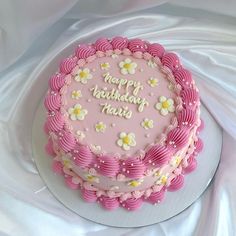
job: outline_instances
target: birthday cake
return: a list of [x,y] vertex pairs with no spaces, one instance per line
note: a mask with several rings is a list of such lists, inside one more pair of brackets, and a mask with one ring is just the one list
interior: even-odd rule
[[152,43],[139,39],[129,39],[122,37],[116,37],[112,39],[100,38],[95,43],[78,45],[73,55],[61,61],[59,69],[49,80],[49,88],[44,101],[47,112],[47,116],[44,129],[48,137],[48,142],[45,147],[46,152],[52,157],[52,169],[57,173],[63,175],[67,186],[72,189],[79,190],[81,198],[88,202],[97,202],[106,209],[111,210],[122,207],[128,210],[137,210],[145,201],[154,204],[161,202],[164,198],[166,191],[176,191],[184,185],[184,175],[194,170],[197,166],[196,156],[203,149],[203,142],[198,136],[199,132],[203,127],[203,123],[200,118],[200,104],[199,93],[190,72],[182,66],[177,55],[172,52],[167,52],[159,43]]

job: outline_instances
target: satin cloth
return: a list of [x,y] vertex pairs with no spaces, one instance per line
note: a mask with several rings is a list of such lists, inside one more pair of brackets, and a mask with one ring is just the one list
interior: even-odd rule
[[[236,20],[235,15],[236,3],[230,0],[225,1],[199,0],[199,5],[191,1],[176,1],[169,3],[162,1],[112,1],[106,0],[96,1],[92,0],[80,2],[72,1],[52,0],[30,1],[24,0],[14,1],[2,0],[0,4],[0,70],[0,133],[0,235],[34,236],[43,235],[71,235],[94,235],[98,236],[115,235],[161,235],[186,235],[229,236],[236,235],[236,181],[236,68]],[[114,228],[97,224],[82,218],[64,207],[49,191],[40,177],[33,160],[31,142],[31,132],[34,115],[32,111],[36,110],[40,98],[44,92],[35,87],[35,79],[30,80],[29,76],[46,54],[77,37],[80,42],[92,41],[101,36],[111,37],[116,35],[122,35],[132,38],[138,37],[163,44],[167,50],[173,50],[179,55],[184,65],[193,72],[193,76],[199,88],[202,101],[223,129],[223,148],[219,167],[212,183],[200,198],[192,205],[182,213],[162,223],[140,228]]]

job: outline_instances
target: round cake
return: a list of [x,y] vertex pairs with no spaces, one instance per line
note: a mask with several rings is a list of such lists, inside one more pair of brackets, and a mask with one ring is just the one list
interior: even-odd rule
[[115,37],[111,39],[101,38],[91,44],[80,44],[75,50],[74,54],[62,60],[58,70],[49,80],[49,88],[44,101],[44,105],[47,110],[47,117],[44,128],[48,138],[48,142],[45,148],[46,152],[53,158],[52,165],[53,171],[64,176],[66,185],[71,189],[80,190],[80,196],[87,202],[98,202],[106,209],[111,210],[121,207],[131,211],[140,208],[144,201],[155,204],[163,200],[166,191],[176,191],[184,185],[184,175],[194,170],[197,166],[196,156],[203,149],[203,143],[198,136],[199,132],[203,127],[203,123],[200,118],[200,102],[198,90],[190,72],[182,66],[177,55],[171,52],[167,52],[159,43],[152,43],[139,39],[129,39],[122,37]]

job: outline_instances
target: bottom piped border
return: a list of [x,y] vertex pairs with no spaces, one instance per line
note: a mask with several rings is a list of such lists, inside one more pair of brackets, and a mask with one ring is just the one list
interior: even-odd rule
[[[103,195],[101,191],[92,188],[88,186],[84,185],[84,181],[75,173],[70,169],[66,168],[59,160],[58,156],[53,155],[53,150],[50,151],[50,148],[46,147],[46,151],[53,159],[52,170],[56,173],[61,175],[64,177],[65,183],[70,189],[76,190],[80,190],[81,197],[85,202],[92,203],[98,202],[104,209],[109,210],[114,210],[118,208],[118,207],[122,207],[128,211],[132,211],[136,210],[140,208],[144,202],[150,203],[156,205],[164,200],[166,191],[176,191],[184,186],[184,175],[190,173],[195,170],[197,166],[197,162],[196,157],[203,147],[197,147],[195,144],[195,148],[194,157],[189,156],[187,163],[188,163],[176,177],[172,179],[169,186],[163,186],[160,190],[156,191],[149,192],[145,190],[146,194],[139,197],[130,196],[128,192],[125,198],[125,193],[122,198],[120,197],[111,197]],[[203,121],[201,121],[203,129]],[[199,130],[197,135],[199,136]],[[198,141],[200,139],[198,136]]]

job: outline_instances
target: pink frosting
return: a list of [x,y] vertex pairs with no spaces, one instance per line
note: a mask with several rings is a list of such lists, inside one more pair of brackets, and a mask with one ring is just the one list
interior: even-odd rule
[[168,133],[167,138],[167,145],[168,147],[181,149],[182,148],[187,144],[189,136],[189,131],[185,128],[175,128]]
[[61,113],[57,111],[56,111],[54,115],[50,116],[47,117],[47,119],[46,123],[49,131],[58,131],[62,129],[64,125],[64,119]]
[[53,75],[52,75],[49,81],[49,85],[51,89],[51,90],[56,91],[57,91],[63,87],[65,83],[65,76],[67,75],[63,74],[58,74],[60,73]]
[[97,165],[98,170],[101,174],[105,176],[110,177],[116,176],[118,172],[120,167],[119,168],[119,163],[115,158],[108,156],[99,156],[98,159],[98,167]]
[[138,51],[143,52],[145,52],[147,48],[147,46],[145,42],[143,40],[139,39],[133,39],[129,41],[129,43],[128,48],[129,48],[132,53],[133,51],[133,53]]
[[197,154],[200,153],[203,149],[204,145],[202,140],[199,138],[198,138],[197,142],[195,144],[195,152],[193,153]]
[[191,89],[182,90],[180,96],[181,94],[181,97],[183,101],[183,105],[187,108],[187,107],[190,108],[194,108],[197,103],[199,100],[199,96],[198,92],[194,89],[189,88]]
[[45,150],[47,154],[48,153],[51,157],[55,157],[56,155],[56,154],[53,148],[53,142],[51,138],[50,139],[49,137],[48,142],[45,146]]
[[75,164],[81,167],[88,167],[89,165],[92,161],[93,160],[93,156],[88,146],[84,146],[85,145],[81,146],[78,146],[80,147],[74,149],[72,153],[73,153],[73,159]]
[[79,45],[75,51],[76,56],[80,59],[85,59],[95,54],[96,53],[96,49],[89,45],[83,44],[81,45]]
[[185,169],[184,167],[184,173],[186,174],[191,172],[195,170],[197,166],[197,162],[194,156],[195,155],[191,155],[188,159],[187,161],[188,165]]
[[103,207],[108,210],[114,210],[118,208],[119,207],[119,203],[118,198],[112,198],[105,196],[101,196],[99,199],[100,202]]
[[204,126],[204,122],[201,118],[201,122],[200,125],[197,130],[199,132],[203,130],[205,125]]
[[180,189],[184,184],[184,176],[180,174],[180,175],[177,176],[173,179],[172,179],[170,184],[168,188],[169,191],[175,191]]
[[82,197],[86,202],[90,202],[91,203],[96,201],[97,199],[96,192],[91,190],[82,189],[81,192]]
[[79,184],[75,183],[73,183],[72,178],[71,176],[67,176],[69,177],[65,177],[65,182],[67,186],[71,189],[74,189],[75,190],[79,188]]
[[101,39],[98,39],[95,43],[96,50],[99,51],[105,52],[106,51],[111,50],[113,49],[111,43],[107,40],[109,39],[103,38],[99,38]]
[[139,209],[142,206],[143,200],[142,198],[130,198],[128,199],[122,203],[122,206],[128,210],[132,210],[131,211]]
[[170,149],[169,149],[164,146],[158,145],[154,145],[156,146],[151,147],[147,152],[144,159],[145,164],[150,165],[154,165],[152,166],[158,167],[168,162],[170,158],[172,153],[171,153]]
[[192,84],[192,77],[190,71],[189,71],[186,69],[180,68],[182,69],[177,70],[174,74],[176,82],[182,86],[182,87],[186,88],[190,88]]
[[187,109],[183,109],[182,112],[181,110],[177,116],[177,118],[179,126],[180,126],[193,127],[191,126],[195,123],[196,119],[196,115],[195,112],[191,111],[193,110]]
[[151,193],[147,200],[149,202],[153,204],[161,202],[164,198],[165,196],[165,188],[163,187],[160,191]]
[[65,59],[60,63],[60,72],[62,73],[69,74],[76,65],[77,63],[77,59],[75,56],[74,58],[70,57]]
[[146,168],[143,162],[140,160],[134,157],[131,157],[126,160],[122,161],[121,168],[122,173],[126,176],[130,178],[138,178],[142,177]]
[[61,105],[61,98],[59,94],[55,93],[53,94],[48,94],[45,99],[44,102],[45,108],[49,111],[54,111],[59,109]]
[[60,174],[62,175],[63,173],[63,166],[61,162],[57,161],[53,161],[52,165],[52,169],[55,173]]
[[181,68],[180,62],[178,56],[176,54],[172,53],[166,53],[162,58],[162,63],[163,65],[168,67],[168,68],[174,72],[179,69]]
[[157,43],[152,43],[154,44],[149,44],[148,47],[148,51],[152,56],[162,58],[162,57],[164,54],[165,50],[163,46]]
[[59,136],[59,142],[58,144],[60,148],[62,148],[63,151],[67,152],[71,151],[74,147],[76,143],[75,139],[73,135],[73,134],[70,133],[65,131],[65,133],[64,131],[60,137],[60,135],[59,133],[60,138]]
[[125,48],[127,48],[129,42],[128,39],[123,37],[117,36],[118,37],[114,37],[111,42],[111,43],[113,47],[113,49],[117,49],[122,50]]

